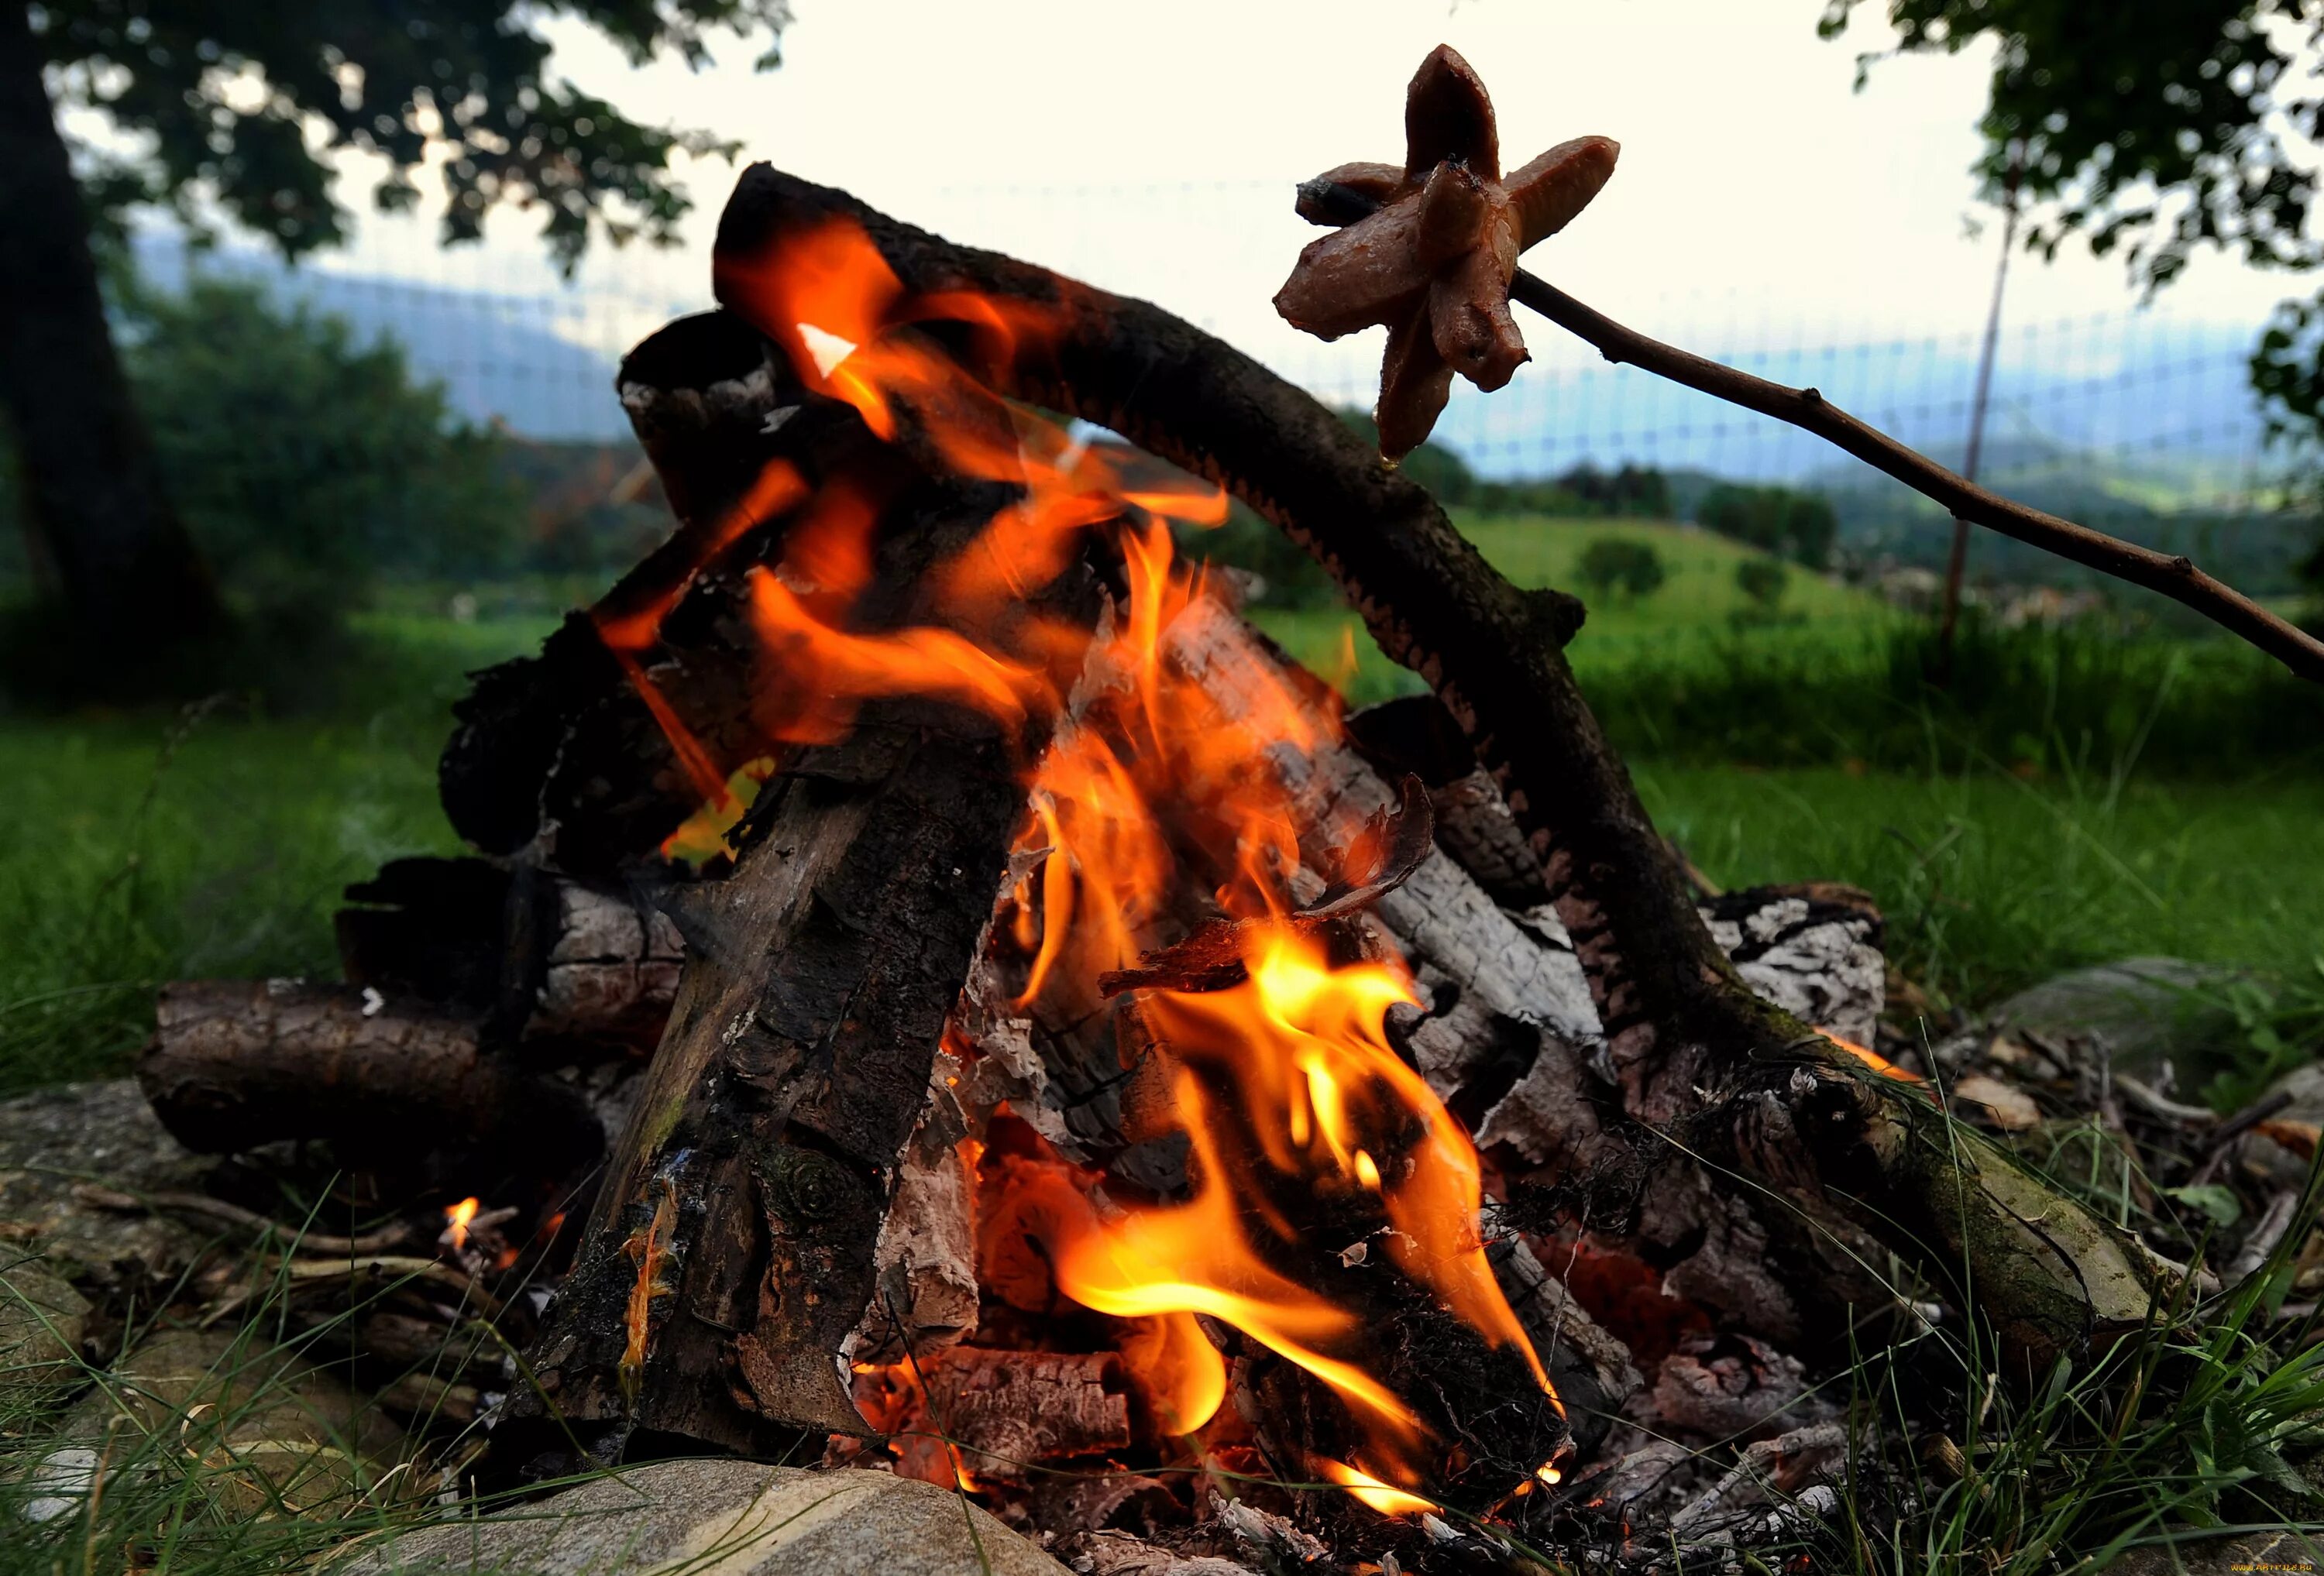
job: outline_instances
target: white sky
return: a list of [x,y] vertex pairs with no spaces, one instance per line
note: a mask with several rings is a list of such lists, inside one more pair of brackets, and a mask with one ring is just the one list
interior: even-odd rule
[[[751,71],[758,43],[719,40],[720,65],[697,74],[669,60],[637,70],[579,23],[559,23],[554,69],[645,120],[705,125],[799,174],[844,186],[900,217],[1148,295],[1250,344],[1274,330],[1267,300],[1310,231],[1289,214],[1290,183],[1346,158],[1399,156],[1402,87],[1428,47],[1448,41],[1471,60],[1493,91],[1509,163],[1575,134],[1604,133],[1624,144],[1616,179],[1573,229],[1528,255],[1527,263],[1614,313],[1869,329],[1977,320],[1989,288],[1995,238],[1964,235],[1987,52],[1884,61],[1862,93],[1851,91],[1856,52],[1886,41],[1875,5],[1863,8],[1850,37],[1827,43],[1815,37],[1816,0],[799,0],[779,71]],[[2075,251],[2013,281],[2012,312],[2044,318],[2129,304],[2121,265]],[[2255,324],[2284,284],[2208,258],[2169,293],[2172,315]],[[501,217],[477,273],[513,285],[544,276],[525,215]],[[363,244],[336,265],[374,268],[413,253],[412,226],[367,219]],[[694,235],[706,242],[733,171],[715,161],[693,167]],[[613,260],[613,272],[684,283],[706,272],[698,257]],[[1189,185],[1195,190],[1117,194],[1116,188]]]
[[[751,70],[763,41],[715,40],[719,64],[698,74],[669,59],[639,70],[580,23],[558,23],[553,69],[645,121],[706,127],[802,176],[845,187],[899,217],[1159,302],[1218,332],[1325,396],[1367,404],[1377,367],[1379,331],[1326,347],[1282,326],[1268,301],[1312,231],[1290,212],[1293,183],[1347,158],[1400,158],[1404,84],[1428,49],[1443,41],[1462,51],[1492,89],[1508,164],[1572,134],[1604,133],[1624,144],[1614,180],[1569,231],[1527,254],[1526,263],[1622,320],[1718,356],[1946,335],[1964,365],[1991,288],[1998,217],[1977,208],[1970,174],[1989,52],[1886,60],[1854,92],[1856,55],[1889,41],[1877,0],[1841,41],[1816,37],[1819,0],[798,0],[779,71]],[[2003,392],[2025,371],[2085,377],[2164,351],[2197,325],[2220,325],[2218,389],[2154,396],[2244,408],[2239,356],[2272,305],[2301,283],[2204,256],[2165,295],[2153,327],[2005,339]],[[675,310],[708,305],[707,242],[736,170],[709,160],[685,171],[697,203],[682,252],[594,250],[579,281],[572,335],[613,355]],[[369,213],[362,166],[351,161],[343,197],[360,211],[357,243],[318,265],[526,297],[558,291],[530,215],[496,215],[484,247],[439,252],[431,218],[385,220]],[[2076,244],[2048,265],[2019,255],[2007,314],[2012,328],[2136,309],[2120,261],[2093,259]],[[1452,419],[1545,429],[1566,419],[1538,405],[1598,362],[1586,347],[1528,321],[1536,364],[1504,396],[1457,404]],[[1609,418],[1617,426],[1688,419],[1632,396]],[[1815,382],[1813,369],[1760,363],[1770,374]]]

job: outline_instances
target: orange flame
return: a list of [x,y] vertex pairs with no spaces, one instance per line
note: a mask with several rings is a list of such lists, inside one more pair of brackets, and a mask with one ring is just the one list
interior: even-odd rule
[[1384,1515],[1414,1515],[1434,1512],[1441,1507],[1435,1502],[1395,1488],[1355,1465],[1326,1459],[1318,1462],[1325,1476],[1340,1485],[1360,1502]]
[[480,1209],[480,1199],[470,1195],[444,1211],[447,1222],[444,1237],[450,1248],[456,1252],[466,1249],[469,1234],[469,1226]]
[[[1263,657],[1229,652],[1231,705],[1171,633],[1211,596],[1204,576],[1177,563],[1171,528],[1224,521],[1224,493],[1133,478],[1124,462],[984,388],[926,329],[982,358],[1046,333],[1042,309],[954,291],[914,296],[857,226],[833,220],[753,257],[720,257],[720,296],[785,350],[801,383],[853,408],[873,435],[967,478],[1009,485],[1014,498],[925,581],[941,622],[875,626],[858,608],[872,581],[879,501],[844,476],[813,491],[779,461],[730,519],[784,519],[780,560],[748,572],[749,617],[764,655],[752,717],[769,748],[842,738],[866,701],[908,696],[966,706],[1041,750],[1021,764],[1029,808],[1014,846],[1023,871],[994,926],[1025,971],[1016,1009],[1056,1023],[1091,1018],[1104,1008],[1097,979],[1182,934],[1196,898],[1243,920],[1243,982],[1220,991],[1150,991],[1130,1009],[1162,1058],[1189,1147],[1190,1194],[1178,1203],[1120,1211],[1105,1199],[1101,1178],[1056,1162],[988,1156],[981,1195],[980,1279],[988,1292],[1035,1313],[1058,1295],[1122,1321],[1121,1355],[1167,1431],[1190,1433],[1213,1419],[1226,1393],[1226,1367],[1197,1316],[1229,1323],[1310,1372],[1341,1396],[1366,1434],[1363,1464],[1323,1464],[1361,1500],[1390,1515],[1423,1509],[1429,1432],[1411,1403],[1371,1370],[1363,1320],[1298,1275],[1301,1222],[1320,1212],[1373,1217],[1394,1267],[1497,1346],[1514,1346],[1553,1405],[1555,1392],[1490,1272],[1480,1238],[1480,1164],[1468,1136],[1386,1038],[1387,1012],[1416,997],[1398,963],[1333,964],[1314,935],[1291,922],[1294,883],[1321,879],[1303,855],[1295,760],[1336,742],[1337,713]],[[741,795],[650,684],[642,660],[685,583],[597,626],[671,740],[721,830]],[[1096,633],[1061,628],[1028,605],[1095,542],[1108,548],[1122,593]],[[666,1236],[659,1209],[630,1246],[640,1263],[623,1373],[641,1360]],[[893,1374],[859,1374],[867,1405],[899,1405]],[[721,524],[703,549],[721,552],[748,526]]]

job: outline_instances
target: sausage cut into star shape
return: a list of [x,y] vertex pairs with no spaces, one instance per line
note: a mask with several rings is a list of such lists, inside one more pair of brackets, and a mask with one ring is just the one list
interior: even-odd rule
[[1503,179],[1494,113],[1481,80],[1458,52],[1441,45],[1425,60],[1406,91],[1405,164],[1359,162],[1339,166],[1303,186],[1299,212],[1315,223],[1337,223],[1324,193],[1348,191],[1377,205],[1376,211],[1307,245],[1274,303],[1291,325],[1329,341],[1378,324],[1389,329],[1376,418],[1382,455],[1397,459],[1424,441],[1444,407],[1455,372],[1486,392],[1504,387],[1529,355],[1509,310],[1508,290],[1520,253],[1564,227],[1611,178],[1619,147],[1612,139],[1591,135],[1559,143]]

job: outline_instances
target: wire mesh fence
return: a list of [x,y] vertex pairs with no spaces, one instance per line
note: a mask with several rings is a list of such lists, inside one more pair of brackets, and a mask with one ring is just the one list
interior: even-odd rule
[[[620,354],[669,318],[710,306],[707,256],[702,252],[599,251],[567,282],[521,247],[445,251],[417,224],[367,226],[363,248],[293,272],[235,253],[196,263],[161,242],[147,248],[146,269],[165,281],[189,265],[264,275],[282,292],[401,340],[419,371],[445,383],[456,410],[532,438],[607,439],[627,431],[611,385]],[[2256,325],[2203,320],[2125,296],[2073,316],[2005,321],[1987,430],[1984,479],[1997,487],[2061,487],[2147,511],[2236,512],[2265,506],[2277,493],[2284,460],[2269,449],[2245,372]],[[1157,300],[1236,343],[1329,402],[1362,409],[1374,394],[1379,333],[1323,346],[1276,322],[1267,302],[1309,231],[1286,213],[1285,182],[1252,181],[1161,187],[952,186],[892,204],[918,222],[969,243],[1001,246],[1105,286]],[[1807,434],[1597,357],[1591,349],[1538,321],[1524,324],[1535,357],[1507,390],[1488,397],[1460,385],[1438,433],[1483,475],[1513,479],[1631,463],[1743,480],[1857,484],[1870,474]],[[1765,377],[1806,385],[1938,458],[1958,463],[1967,434],[1979,323],[1915,320],[1902,302],[1876,322],[1799,313],[1779,321],[1739,292],[1703,291],[1597,302],[1636,327]]]

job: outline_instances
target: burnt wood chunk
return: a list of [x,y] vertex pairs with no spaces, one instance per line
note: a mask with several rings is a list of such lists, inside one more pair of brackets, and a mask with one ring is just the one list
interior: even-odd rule
[[507,971],[505,915],[512,881],[507,870],[479,859],[403,858],[386,862],[374,878],[346,888],[348,905],[334,915],[334,927],[345,976],[354,984],[371,987],[386,998],[416,1000],[456,1015],[482,1018],[499,1006]]
[[511,1405],[548,1448],[570,1426],[607,1460],[641,1433],[637,1449],[754,1450],[793,1434],[866,1431],[850,1396],[849,1344],[878,1290],[877,1246],[905,1146],[922,1113],[940,1037],[991,910],[1023,796],[993,729],[943,708],[896,702],[867,709],[846,744],[808,752],[763,790],[733,875],[688,890],[678,916],[688,959],[670,1026],[619,1147],[582,1255],[531,1360],[558,1418],[520,1393]]
[[684,948],[674,925],[654,905],[649,887],[584,882],[520,864],[512,870],[479,859],[412,858],[390,862],[374,880],[351,885],[335,923],[346,978],[401,1005],[422,1004],[448,1016],[484,1020],[491,1037],[650,1047],[659,1039],[674,995]]

